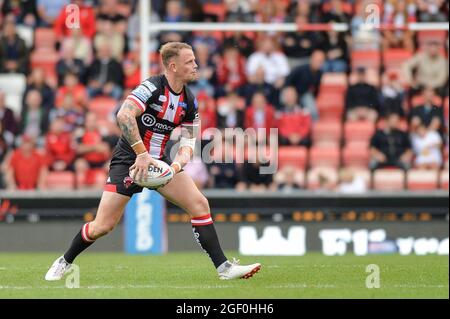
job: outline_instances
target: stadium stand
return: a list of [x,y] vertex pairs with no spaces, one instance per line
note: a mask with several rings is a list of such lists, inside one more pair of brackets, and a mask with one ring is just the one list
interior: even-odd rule
[[[348,169],[365,181],[370,190],[421,190],[448,189],[448,164],[449,122],[448,71],[438,66],[445,62],[448,68],[448,30],[408,30],[408,22],[441,22],[442,16],[448,16],[448,2],[444,2],[434,21],[423,20],[424,15],[417,6],[403,18],[398,12],[383,9],[388,5],[383,1],[370,1],[380,6],[384,25],[380,30],[365,30],[357,28],[361,10],[366,1],[359,0],[351,1],[341,0],[343,15],[335,15],[331,1],[312,1],[305,5],[307,12],[302,12],[293,0],[285,2],[277,16],[268,16],[258,7],[254,12],[248,7],[234,8],[229,1],[201,1],[198,12],[184,11],[178,21],[257,22],[285,22],[302,21],[308,28],[299,32],[232,32],[163,32],[156,41],[168,38],[186,41],[196,48],[201,44],[208,46],[205,70],[212,70],[212,75],[204,76],[194,85],[205,127],[202,127],[203,147],[212,136],[204,133],[206,128],[244,128],[245,123],[256,128],[261,122],[277,128],[289,119],[289,110],[286,111],[280,97],[285,81],[295,71],[295,83],[310,83],[304,77],[313,74],[318,82],[308,88],[296,88],[299,95],[297,111],[312,117],[309,144],[295,143],[295,136],[279,147],[278,161],[280,170],[292,168],[298,188],[314,190],[335,189],[338,184],[340,168]],[[37,24],[31,25],[17,19],[18,12],[0,11],[0,90],[5,96],[4,102],[0,102],[0,138],[12,140],[0,156],[4,169],[8,169],[8,156],[20,143],[25,127],[33,129],[33,123],[24,123],[25,96],[31,88],[40,92],[44,101],[40,112],[27,116],[27,121],[42,116],[47,118],[46,127],[41,127],[36,138],[37,148],[46,149],[45,140],[55,116],[65,120],[65,131],[71,134],[76,148],[77,141],[83,134],[83,119],[89,111],[95,114],[102,139],[112,148],[120,132],[114,120],[114,115],[124,98],[139,80],[140,64],[139,56],[140,38],[129,37],[138,24],[137,1],[120,0],[111,2],[115,7],[105,11],[116,12],[115,17],[104,13],[102,0],[91,9],[90,1],[85,1],[82,10],[86,15],[82,20],[82,32],[68,32],[63,25],[65,14],[62,10],[52,26],[36,17]],[[443,141],[441,150],[443,159],[442,168],[425,171],[407,167],[403,170],[387,168],[370,171],[370,141],[376,130],[387,130],[383,117],[389,109],[386,100],[398,98],[400,121],[397,128],[412,136],[416,129],[411,123],[411,113],[414,108],[424,104],[423,87],[415,84],[434,78],[440,78],[433,85],[435,96],[432,104],[443,111],[443,121],[438,130]],[[90,73],[93,58],[97,55],[97,35],[109,34],[111,25],[115,36],[123,37],[124,47],[119,62],[125,74],[123,83],[117,92],[123,91],[122,97],[105,93],[104,89],[92,91]],[[374,87],[381,98],[377,121],[351,121],[346,118],[346,96],[348,87],[356,83],[358,67],[365,69],[367,83]],[[306,68],[301,72],[296,72],[309,63],[312,52],[326,48],[325,63],[333,62],[334,56],[343,57],[338,44],[331,51],[329,39],[331,28],[327,23],[347,23],[350,30],[343,33],[347,48],[343,61],[347,68],[346,72],[327,72],[320,74]],[[249,56],[259,51],[266,39],[271,39],[277,55],[288,62],[290,75],[267,83],[267,77],[259,69],[255,74],[247,72]],[[66,171],[49,171],[45,184],[47,188],[72,190],[85,187],[101,188],[106,178],[106,169],[90,169],[84,176],[76,176],[74,167],[68,167]],[[12,36],[23,40],[27,46],[25,72],[18,71],[16,61],[22,61],[6,43]],[[261,121],[259,112],[252,110],[252,96],[261,91],[267,99],[266,118]],[[73,94],[75,89],[65,87],[64,74],[77,74],[79,83],[75,84],[84,97],[81,102]],[[57,63],[64,60],[64,44],[67,40],[73,46],[74,56],[83,57],[82,61],[69,60],[57,71]],[[430,45],[438,48],[438,62],[428,68],[420,68],[430,56]],[[152,74],[161,71],[158,52],[149,52]],[[45,73],[45,84],[33,84],[31,73],[40,67]],[[19,126],[6,125],[3,108],[12,109]],[[165,21],[165,7],[154,4],[160,21]],[[412,60],[417,68],[416,74],[410,74],[407,67]],[[236,106],[230,107],[229,98],[233,93],[238,96]],[[275,183],[283,184],[284,180],[281,174],[275,177]],[[237,48],[237,52],[232,52],[225,58],[226,48]],[[396,78],[397,82],[386,85],[388,78]],[[393,21],[406,21],[394,27]],[[186,1],[174,0],[185,6]],[[15,24],[15,30],[10,26],[12,20]],[[267,0],[269,6],[276,0]],[[428,129],[439,126],[432,124]]]

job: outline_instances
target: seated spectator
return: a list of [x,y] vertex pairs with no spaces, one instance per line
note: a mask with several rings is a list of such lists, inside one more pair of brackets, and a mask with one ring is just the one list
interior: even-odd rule
[[[183,22],[189,22],[183,11],[183,3],[179,0],[170,0],[166,2],[165,16],[162,18],[162,22],[172,23]],[[159,37],[161,45],[171,41],[186,42],[189,36],[189,33],[184,31],[183,32],[177,31],[161,31]]]
[[32,72],[29,77],[27,86],[23,97],[25,98],[30,90],[38,90],[42,97],[42,104],[45,109],[49,110],[54,107],[55,99],[55,94],[53,89],[47,84],[44,70],[41,68],[33,68]]
[[224,47],[228,48],[229,47],[236,47],[244,57],[248,58],[253,52],[254,54],[254,43],[246,34],[241,31],[235,31],[225,35],[223,46]]
[[286,166],[277,173],[275,177],[275,182],[278,190],[284,193],[290,193],[296,190],[302,189],[297,177],[298,173],[298,172],[296,168],[291,166]]
[[64,85],[58,88],[56,96],[56,101],[55,105],[58,109],[63,105],[64,101],[66,95],[71,95],[73,99],[73,104],[77,109],[82,110],[87,107],[88,101],[88,96],[87,91],[85,86],[79,82],[77,75],[69,72],[65,75],[64,80]]
[[0,73],[21,73],[26,74],[28,71],[29,53],[24,40],[17,34],[15,23],[9,15],[5,20],[3,28],[3,32],[0,38]]
[[19,1],[11,0],[3,0],[1,6],[0,4],[1,10],[1,15],[5,16],[10,15],[14,18],[14,22],[20,24],[30,27],[36,27],[38,18],[36,3],[36,0],[23,0]]
[[210,57],[210,54],[208,46],[204,44],[198,44],[194,49],[196,58],[196,62],[198,66],[197,70],[198,74],[198,79],[190,84],[190,87],[194,95],[198,95],[200,91],[204,91],[208,96],[214,96],[214,92],[215,72],[216,67],[214,63]]
[[[79,25],[83,35],[92,40],[96,32],[95,12],[93,8],[85,4],[86,0],[72,0],[72,4],[78,6],[79,10]],[[70,36],[71,31],[71,27],[67,25],[67,21],[72,21],[71,16],[69,15],[73,15],[73,10],[67,9],[66,5],[60,12],[54,23],[53,27],[58,41],[62,41],[64,37]]]
[[[417,0],[416,2],[418,6],[419,14],[419,20],[422,22],[448,22],[448,16],[441,10],[443,6],[445,6],[446,1],[442,0]],[[448,7],[448,1],[447,4]]]
[[[102,0],[98,9],[97,17],[96,22],[97,20],[98,30],[101,32],[106,31],[102,28],[112,28],[112,32],[117,34],[124,35],[127,28],[127,24],[126,17],[120,13],[118,8],[119,0]],[[113,24],[110,27],[105,25],[109,23]]]
[[61,106],[55,109],[51,110],[50,115],[49,113],[50,122],[54,122],[56,118],[61,118],[64,122],[64,132],[74,132],[83,126],[85,117],[83,109],[79,108],[75,102],[74,103],[74,98],[71,94],[67,93],[62,98],[62,102]]
[[243,86],[238,89],[238,94],[244,97],[247,105],[251,104],[252,96],[257,92],[263,92],[269,102],[273,105],[277,105],[278,103],[279,90],[275,89],[273,85],[270,84],[265,81],[265,72],[263,67],[259,67],[254,74],[253,78],[249,79],[247,84]]
[[380,116],[384,117],[387,113],[397,113],[401,117],[405,116],[403,105],[405,94],[403,86],[399,78],[398,73],[394,71],[389,71],[386,76],[381,91]]
[[[317,35],[313,32],[305,31],[300,29],[299,31],[285,33],[285,35],[282,39],[282,46],[283,52],[285,52],[288,58],[294,62],[290,65],[296,65],[296,66],[305,64],[309,62],[309,59],[313,52],[318,46],[318,39]],[[300,25],[308,23],[307,16],[299,15],[295,18],[295,22]],[[298,3],[306,3],[303,1],[298,1]]]
[[[408,23],[416,22],[416,9],[413,1],[403,0],[390,0],[385,5],[383,23],[387,25],[399,28],[403,28],[407,26]],[[384,49],[395,48],[403,48],[410,51],[414,51],[413,32],[409,30],[404,30],[398,29],[393,31],[389,30],[384,32]]]
[[209,161],[208,168],[210,179],[209,186],[213,188],[224,189],[233,189],[236,185],[238,181],[238,174],[237,165],[234,160],[231,154],[226,153],[227,149],[226,142],[223,138],[222,140],[214,142],[214,146],[210,155],[211,157]]
[[231,91],[226,97],[227,98],[220,100],[223,102],[218,104],[217,109],[217,127],[221,129],[230,128],[244,128],[244,113],[245,105],[242,100],[235,92]]
[[310,114],[302,109],[298,102],[298,97],[296,89],[293,87],[285,87],[281,93],[281,97],[283,108],[278,117],[278,125],[280,141],[281,145],[299,145],[310,146],[311,142],[310,140],[311,122],[312,122]]
[[348,1],[342,0],[331,0],[322,4],[322,22],[327,23],[331,23],[335,22],[342,23],[349,23],[351,16],[350,17],[351,6],[349,6]]
[[255,156],[256,161],[254,163],[247,161],[242,165],[240,167],[238,174],[239,178],[239,182],[236,186],[236,190],[239,191],[248,190],[252,192],[263,192],[269,190],[273,190],[276,188],[276,184],[273,183],[273,174],[261,174],[260,170],[263,166],[267,166],[267,164],[263,164],[259,157],[260,156]]
[[60,86],[64,84],[64,79],[67,73],[72,73],[76,75],[80,81],[85,82],[86,68],[84,63],[82,60],[75,58],[74,51],[74,47],[75,43],[66,42],[62,49],[61,59],[57,62],[56,66],[56,70],[58,77],[58,85]]
[[81,188],[93,183],[89,178],[91,176],[90,171],[94,169],[105,169],[111,152],[106,136],[103,137],[97,123],[97,116],[93,113],[88,113],[86,116],[84,131],[81,136],[77,138],[76,151],[78,158],[75,162],[75,169],[77,176],[77,180],[84,180],[83,185],[77,185]]
[[398,129],[399,122],[399,118],[398,114],[392,113],[386,116],[385,128],[382,130],[377,130],[371,139],[370,146],[371,161],[370,166],[371,170],[386,167],[396,167],[407,170],[411,165],[412,158],[413,154],[410,141],[408,134]]
[[246,84],[245,64],[245,60],[236,47],[226,47],[224,51],[223,56],[219,60],[216,71],[217,73],[217,82],[218,84],[217,89],[222,89],[219,91],[224,91],[221,95],[225,95],[230,92],[238,89]]
[[350,169],[344,168],[339,171],[339,183],[337,187],[337,192],[347,194],[354,194],[358,193],[359,194],[367,192],[367,187],[366,183],[364,179],[360,177],[355,175],[355,173]]
[[347,72],[349,61],[349,56],[347,44],[344,34],[340,32],[334,31],[328,31],[325,36],[325,40],[321,43],[320,48],[325,52],[326,56],[326,61],[323,68],[323,72],[341,72],[339,73]]
[[443,108],[439,106],[434,104],[435,93],[432,88],[427,88],[423,90],[424,104],[419,106],[413,107],[410,113],[410,120],[411,128],[414,132],[419,125],[425,125],[426,128],[430,130],[439,132],[443,132],[444,117],[443,112]]
[[368,5],[372,4],[372,0],[362,0],[359,5],[356,5],[356,12],[352,19],[351,24],[352,44],[352,48],[356,50],[379,50],[381,41],[381,36],[380,31],[376,28],[367,28],[367,20],[372,12],[367,12]]
[[[202,31],[198,31],[194,32],[191,42],[193,47],[195,48],[199,45],[205,45],[208,47],[208,51],[210,52],[211,57],[215,62],[215,60],[221,49],[221,44],[217,37],[214,37],[213,31],[203,30]],[[208,22],[212,22],[210,21],[204,21],[205,23]]]
[[267,102],[266,98],[262,92],[258,92],[253,95],[252,101],[252,105],[246,110],[245,117],[244,128],[252,128],[256,130],[261,128],[266,129],[266,133],[268,136],[270,132],[270,128],[276,128],[275,113],[274,108],[269,104]]
[[75,153],[72,136],[70,132],[64,131],[65,121],[61,118],[57,118],[51,123],[49,132],[46,136],[46,142],[45,146],[49,169],[53,171],[60,171],[73,170],[73,164],[75,157]]
[[23,109],[22,116],[20,133],[36,139],[44,135],[48,130],[49,123],[48,112],[42,105],[42,97],[39,91],[35,90],[30,90],[25,98],[25,103]]
[[318,121],[319,117],[316,101],[319,91],[322,75],[322,68],[325,61],[325,55],[323,51],[317,51],[319,50],[313,52],[310,64],[300,66],[292,70],[292,71],[287,78],[285,85],[295,87],[300,98],[300,104],[309,111],[314,121]]
[[129,51],[125,58],[123,62],[123,69],[125,80],[124,78],[125,83],[124,84],[125,89],[133,89],[137,87],[141,82],[141,74],[140,45],[140,41],[136,40],[138,43],[133,46],[133,50]]
[[92,41],[88,38],[82,34],[81,29],[77,28],[73,28],[70,35],[62,40],[61,47],[61,52],[63,53],[67,50],[73,51],[73,57],[74,59],[82,61],[84,65],[91,65],[93,58],[93,52]]
[[442,90],[446,86],[448,79],[448,62],[440,53],[441,45],[438,41],[430,40],[426,43],[424,52],[418,52],[409,60],[403,64],[403,70],[405,81],[412,88],[411,96],[421,92],[424,87],[430,87],[436,90]]
[[259,46],[258,50],[249,56],[246,67],[246,72],[249,79],[252,78],[260,67],[264,67],[265,81],[268,83],[279,89],[284,83],[284,78],[289,74],[290,70],[286,55],[282,52],[277,50],[274,41],[275,40],[267,36],[258,42]]
[[5,103],[5,94],[1,89],[0,91],[0,122],[2,125],[3,130],[8,132],[14,136],[18,131],[18,124],[16,120],[15,116],[13,112]]
[[2,122],[0,120],[0,189],[2,189],[6,187],[6,186],[3,175],[3,171],[1,168],[3,162],[7,155],[13,147],[14,141],[14,136],[11,132],[4,130]]
[[194,156],[192,160],[184,166],[183,170],[190,176],[191,176],[193,180],[197,187],[201,190],[205,187],[209,179],[209,176],[207,168],[205,164],[202,160],[200,156]]
[[[140,42],[140,7],[141,6],[137,5],[134,12],[128,19],[127,33],[128,45],[129,50],[133,51],[134,50],[138,51],[138,49],[134,46]],[[149,50],[152,52],[157,51],[159,47],[159,43],[157,39],[158,34],[155,32],[151,32],[149,40]],[[150,7],[151,15],[149,12],[149,18],[152,23],[159,23],[160,19],[159,15],[153,9],[152,11]],[[155,2],[152,2],[153,6]]]
[[215,100],[204,92],[201,92],[197,97],[198,106],[198,110],[201,121],[201,130],[200,135],[203,139],[207,140],[210,138],[205,135],[207,134],[204,132],[210,128],[217,128],[217,117],[215,107]]
[[88,91],[91,98],[100,95],[110,96],[118,100],[122,97],[123,76],[123,72],[121,64],[111,56],[111,51],[109,45],[105,43],[98,49],[97,57],[89,68],[88,71]]
[[441,137],[438,132],[427,128],[425,125],[421,124],[417,127],[416,131],[411,133],[411,140],[414,153],[415,157],[414,162],[414,166],[421,169],[430,169],[439,170],[443,163],[443,160],[441,151],[442,145],[442,141]]
[[5,159],[6,163],[4,167],[4,172],[7,188],[11,190],[24,190],[45,189],[45,181],[47,170],[45,157],[35,149],[35,138],[23,134],[19,148],[13,151],[7,159]]
[[105,44],[109,44],[111,51],[111,57],[118,61],[122,61],[125,47],[125,40],[124,35],[115,31],[113,22],[109,20],[102,21],[103,28],[96,33],[93,43],[95,51],[99,51],[99,48],[105,45]]
[[377,89],[373,86],[367,83],[365,68],[357,68],[357,79],[354,85],[349,86],[346,96],[346,113],[347,119],[351,121],[364,120],[375,122],[378,116],[378,110],[380,109]]
[[37,8],[39,19],[39,25],[42,27],[52,27],[61,11],[64,7],[70,3],[70,0],[37,0]]
[[226,13],[225,22],[254,22],[254,14],[256,10],[258,4],[258,0],[226,0],[224,1],[226,8]]

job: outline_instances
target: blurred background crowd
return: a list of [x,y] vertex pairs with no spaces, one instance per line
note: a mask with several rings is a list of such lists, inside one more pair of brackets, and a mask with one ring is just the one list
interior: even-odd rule
[[[152,2],[151,22],[255,22],[270,23],[293,22],[303,25],[330,23],[345,23],[350,27],[348,32],[302,30],[297,32],[179,32],[165,31],[153,35],[150,42],[151,74],[162,72],[158,52],[160,45],[169,41],[186,41],[194,47],[201,78],[190,86],[198,100],[202,123],[201,136],[203,146],[215,137],[209,133],[208,128],[279,128],[278,172],[272,175],[259,175],[260,161],[239,163],[235,159],[222,164],[228,145],[232,148],[233,141],[216,137],[212,163],[204,164],[198,156],[185,169],[201,188],[222,188],[257,191],[279,190],[287,192],[297,189],[357,192],[412,189],[431,190],[448,187],[448,31],[413,31],[407,27],[410,22],[448,22],[448,1],[438,0],[331,0],[327,1],[279,0],[170,0]],[[36,189],[101,189],[107,177],[108,160],[120,134],[114,117],[124,99],[140,82],[140,21],[138,1],[102,0],[0,0],[0,188],[25,190]],[[365,23],[369,13],[365,9],[373,3],[380,9],[381,29],[367,28]],[[71,2],[80,8],[80,27],[68,28],[66,23],[70,12],[65,9]],[[244,155],[247,160],[253,150],[249,149]]]

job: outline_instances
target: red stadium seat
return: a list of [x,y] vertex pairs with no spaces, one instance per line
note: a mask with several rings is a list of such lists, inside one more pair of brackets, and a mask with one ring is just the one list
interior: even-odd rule
[[379,169],[374,172],[373,177],[373,186],[374,190],[385,191],[397,191],[404,190],[405,184],[405,172],[400,169]]
[[323,120],[329,119],[332,120],[340,120],[344,111],[344,93],[337,93],[333,92],[329,93],[325,91],[321,91],[317,99],[317,106],[319,113],[319,117]]
[[312,128],[312,136],[313,144],[316,146],[324,144],[332,144],[339,145],[341,140],[342,134],[342,125],[340,121],[336,120],[326,120],[324,121],[319,121],[314,124]]
[[338,146],[334,147],[317,147],[313,146],[310,151],[309,155],[309,161],[310,167],[329,167],[338,168],[340,163],[340,149]]
[[56,38],[56,36],[53,29],[51,28],[37,28],[35,31],[35,50],[45,49],[54,50],[55,50]]
[[351,57],[352,67],[354,69],[360,67],[364,67],[366,68],[370,66],[372,68],[379,69],[381,62],[381,55],[379,51],[378,50],[375,50],[371,51],[354,51],[351,53]]
[[280,169],[286,166],[290,165],[300,169],[304,170],[307,164],[307,158],[308,151],[306,147],[300,146],[283,146],[279,148],[279,160],[278,164]]
[[118,102],[114,99],[110,97],[102,96],[101,96],[93,98],[88,105],[88,109],[96,114],[99,119],[107,119],[108,116],[115,110],[118,105]]
[[346,74],[344,73],[326,73],[322,76],[320,88],[320,92],[334,93],[341,94],[345,94],[348,84],[348,79]]
[[107,173],[104,169],[100,168],[98,169],[90,169],[83,175],[85,176],[79,175],[76,176],[76,184],[78,188],[82,188],[87,187],[91,188],[100,189],[105,185],[107,177]]
[[310,169],[307,173],[307,189],[312,190],[316,190],[323,189],[330,190],[335,188],[338,182],[338,173],[336,169],[331,167],[317,167]]
[[431,31],[426,30],[428,31],[419,31],[417,35],[418,41],[420,46],[424,45],[426,42],[431,40],[440,42],[443,46],[446,42],[448,37],[448,32],[444,30],[435,30]]
[[65,172],[49,172],[46,178],[46,185],[48,189],[55,190],[73,190],[75,187],[75,174],[72,172],[67,171]]
[[346,122],[344,126],[344,136],[346,143],[353,142],[359,142],[368,143],[375,132],[375,124],[367,121],[355,121],[353,122]]
[[449,188],[449,173],[448,168],[447,170],[443,170],[440,174],[440,188],[448,190]]
[[438,171],[430,170],[410,169],[407,174],[407,188],[410,190],[434,190],[438,188]]
[[399,69],[401,68],[403,63],[408,60],[413,56],[413,53],[407,50],[403,49],[389,49],[384,52],[384,57],[383,61],[384,63],[384,67],[389,70],[390,69]]
[[369,148],[368,144],[362,143],[351,143],[346,145],[343,151],[342,155],[343,165],[351,167],[367,168],[369,164],[370,155]]

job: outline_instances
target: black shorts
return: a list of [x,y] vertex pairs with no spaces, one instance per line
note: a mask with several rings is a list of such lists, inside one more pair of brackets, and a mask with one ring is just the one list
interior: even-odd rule
[[[143,188],[139,185],[135,184],[129,175],[129,168],[133,165],[117,164],[111,164],[110,166],[109,175],[106,184],[104,188],[105,191],[113,192],[127,196],[132,197],[133,194],[142,192]],[[163,156],[160,160],[164,161],[170,166],[173,162],[167,156]]]

